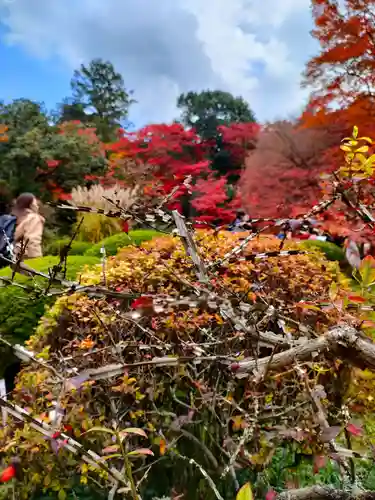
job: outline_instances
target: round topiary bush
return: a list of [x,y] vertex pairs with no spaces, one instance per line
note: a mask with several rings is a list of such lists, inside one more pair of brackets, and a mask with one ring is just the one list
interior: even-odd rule
[[[70,246],[69,255],[84,255],[93,245],[92,243],[83,241],[73,241]],[[59,255],[61,250],[65,247],[70,243],[70,239],[62,239],[60,240],[54,240],[50,242],[46,249],[46,253],[49,255]]]
[[127,234],[123,232],[106,238],[100,242],[92,246],[86,251],[86,255],[91,256],[101,256],[101,249],[104,245],[107,256],[115,256],[119,249],[120,249],[130,245],[134,245],[138,246],[145,241],[148,241],[163,234],[159,232],[154,230],[142,229],[138,230],[131,231]]
[[[63,375],[64,386],[49,367],[33,364],[25,367],[19,378],[14,397],[16,403],[51,425],[53,401],[58,401],[63,411],[61,429],[92,451],[106,457],[102,461],[126,472],[125,476],[136,484],[143,478],[140,488],[143,499],[181,494],[187,499],[215,499],[214,490],[201,470],[210,475],[224,499],[234,499],[235,493],[231,471],[232,460],[238,478],[255,480],[257,472],[269,465],[276,450],[286,440],[305,453],[323,453],[313,436],[320,432],[310,400],[306,399],[305,381],[292,369],[276,371],[255,367],[258,356],[277,355],[277,351],[295,345],[302,339],[315,338],[337,323],[341,312],[336,308],[320,308],[319,304],[329,300],[335,278],[335,265],[318,252],[307,255],[279,256],[255,261],[249,258],[252,253],[278,250],[279,240],[264,237],[249,243],[244,254],[249,260],[231,259],[219,263],[239,242],[241,234],[196,232],[197,246],[204,261],[218,263],[210,269],[208,283],[199,284],[195,266],[178,238],[163,237],[144,243],[141,248],[127,247],[107,263],[106,277],[108,288],[123,296],[91,298],[81,293],[60,297],[43,318],[28,345],[46,363]],[[0,439],[8,454],[17,455],[24,464],[23,478],[17,487],[22,498],[30,498],[34,492],[62,491],[59,495],[64,499],[79,475],[82,483],[89,482],[91,477],[105,488],[111,489],[110,473],[85,462],[66,448],[58,435],[48,440],[28,424],[13,420],[1,431]],[[311,383],[330,386],[332,363],[316,355],[303,366]],[[98,268],[85,273],[81,281],[88,285],[100,284],[103,276]],[[253,372],[241,374],[240,362],[246,358],[254,360]],[[336,403],[327,389],[323,405],[329,413]],[[270,486],[266,481],[258,492],[263,495]],[[292,242],[288,249],[301,248]],[[331,375],[336,383],[338,374]]]
[[316,248],[323,252],[328,260],[335,261],[344,261],[345,257],[344,250],[337,245],[333,243],[325,241],[315,240],[307,240],[302,242],[301,241],[301,246],[307,249]]

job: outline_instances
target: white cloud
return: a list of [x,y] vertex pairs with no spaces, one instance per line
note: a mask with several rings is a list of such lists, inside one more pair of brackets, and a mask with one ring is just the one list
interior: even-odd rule
[[134,89],[139,104],[134,106],[131,117],[135,122],[169,121],[178,115],[175,106],[177,96],[182,92],[212,88],[224,89],[246,98],[260,120],[270,120],[299,111],[307,92],[300,90],[300,76],[306,61],[317,49],[309,34],[311,27],[309,0],[177,0],[129,0],[122,2],[115,0],[66,0],[62,2],[47,0],[0,0],[0,18],[8,29],[7,42],[20,45],[38,57],[60,58],[70,69],[97,56],[111,60],[122,73],[128,87]]

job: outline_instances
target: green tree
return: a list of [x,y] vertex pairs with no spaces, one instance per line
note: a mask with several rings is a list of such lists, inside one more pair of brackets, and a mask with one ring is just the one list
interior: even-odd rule
[[7,104],[0,102],[0,124],[4,124],[10,129],[14,130],[17,129],[18,133],[25,133],[35,127],[45,130],[47,130],[49,126],[49,118],[44,106],[44,104],[21,98],[22,99],[17,99]]
[[229,125],[233,123],[240,123],[255,122],[255,117],[248,104],[242,97],[235,97],[230,93],[218,90],[214,91],[207,90],[199,93],[195,92],[190,92],[180,95],[177,102],[177,106],[181,111],[182,122],[187,126],[195,128],[198,134],[205,138],[212,138],[217,136],[217,130],[220,125]]
[[85,127],[63,125],[58,127],[52,125],[50,118],[44,110],[42,105],[31,101],[21,99],[0,106],[0,123],[7,126],[7,140],[0,143],[0,177],[3,186],[7,188],[13,197],[25,191],[31,191],[43,199],[48,200],[52,190],[56,188],[67,193],[75,186],[84,183],[85,175],[98,174],[104,170],[106,163],[105,157],[100,148],[100,144],[94,133]]
[[91,116],[85,112],[85,106],[81,103],[74,100],[70,98],[65,98],[62,103],[58,105],[58,109],[54,114],[54,119],[57,124],[59,124],[70,121],[79,121],[85,124],[89,124],[94,121]]
[[79,70],[75,71],[71,83],[74,101],[81,104],[85,112],[89,112],[97,128],[98,134],[103,140],[107,141],[111,139],[117,127],[119,127],[121,120],[127,118],[130,105],[135,102],[131,96],[133,92],[125,90],[124,81],[120,73],[116,72],[115,68],[110,62],[99,59],[94,59],[86,66],[82,64]]

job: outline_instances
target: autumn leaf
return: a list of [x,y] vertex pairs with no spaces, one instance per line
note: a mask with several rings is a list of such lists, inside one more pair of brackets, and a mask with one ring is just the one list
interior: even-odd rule
[[277,497],[277,492],[271,489],[272,490],[270,490],[266,493],[265,500],[275,500]]
[[147,455],[154,456],[154,454],[150,449],[142,448],[141,449],[137,449],[132,451],[127,454],[128,456],[141,455]]
[[346,430],[351,434],[354,436],[361,436],[363,433],[363,429],[360,427],[352,423],[350,423],[346,426]]
[[107,454],[114,453],[119,450],[119,446],[117,445],[112,445],[107,447],[102,450],[102,453]]
[[238,492],[236,498],[236,500],[253,500],[253,495],[251,485],[248,481],[248,483],[244,484]]
[[160,439],[159,448],[159,452],[161,456],[164,456],[166,452],[167,448],[167,445],[165,440],[164,439]]
[[349,301],[357,303],[365,303],[366,301],[366,299],[361,296],[353,295],[349,295],[348,298]]
[[128,428],[124,429],[119,432],[119,436],[122,442],[127,436],[132,435],[137,435],[146,438],[148,437],[146,433],[143,429],[137,428]]

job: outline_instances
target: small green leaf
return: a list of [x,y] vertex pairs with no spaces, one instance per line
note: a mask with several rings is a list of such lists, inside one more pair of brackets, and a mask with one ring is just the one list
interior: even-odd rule
[[93,427],[85,432],[85,434],[92,432],[99,432],[108,433],[112,435],[116,435],[116,433],[114,430],[103,427]]
[[355,139],[357,139],[358,135],[358,127],[356,126],[354,126],[353,129],[352,137]]
[[236,500],[253,500],[253,495],[251,485],[249,482],[244,485],[241,488],[238,492],[236,498]]
[[58,494],[58,500],[66,500],[67,496],[67,495],[65,491],[66,490],[61,489]]
[[114,453],[116,454],[106,455],[101,457],[102,460],[109,460],[115,458],[122,458],[122,455],[118,453]]

